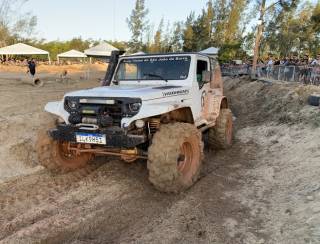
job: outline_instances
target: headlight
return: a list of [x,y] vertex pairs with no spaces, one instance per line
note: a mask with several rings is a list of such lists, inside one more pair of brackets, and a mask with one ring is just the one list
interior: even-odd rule
[[78,101],[76,100],[70,99],[72,98],[67,98],[66,101],[66,106],[71,110],[76,110],[78,107]]
[[131,103],[130,105],[129,103],[129,108],[131,112],[138,112],[140,109],[142,104],[140,103]]
[[75,109],[77,106],[77,102],[75,101],[70,101],[69,100],[68,105],[71,109]]
[[142,120],[136,120],[135,122],[135,126],[140,129],[144,127],[145,126],[145,122]]

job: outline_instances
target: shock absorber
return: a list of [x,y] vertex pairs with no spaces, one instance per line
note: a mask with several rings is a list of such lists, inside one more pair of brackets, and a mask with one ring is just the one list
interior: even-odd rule
[[150,134],[155,134],[158,129],[159,131],[160,125],[160,118],[151,118],[151,120],[150,118],[148,122],[149,130]]

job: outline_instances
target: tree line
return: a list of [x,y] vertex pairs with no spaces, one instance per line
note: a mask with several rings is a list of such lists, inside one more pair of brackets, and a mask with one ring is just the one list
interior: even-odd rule
[[[107,41],[118,48],[127,50],[132,53],[141,51],[149,53],[192,51],[199,51],[212,46],[219,48],[219,59],[223,62],[234,59],[248,59],[252,57],[258,26],[261,26],[261,39],[259,43],[259,57],[266,57],[270,55],[281,57],[294,55],[299,56],[306,55],[313,56],[320,52],[320,0],[315,1],[301,0],[209,0],[199,14],[191,11],[186,19],[172,23],[163,18],[157,26],[150,22],[149,17],[150,12],[146,5],[146,0],[136,0],[135,5],[130,15],[126,20],[131,33],[130,41]],[[49,51],[54,59],[58,53],[74,49],[82,51],[99,42],[91,39],[85,40],[80,37],[67,41],[54,41],[38,40],[30,37],[37,23],[37,18],[30,13],[23,13],[17,18],[11,17],[17,13],[16,9],[27,0],[0,0],[0,46],[6,45],[21,41]],[[262,23],[258,21],[259,12],[263,3],[267,6]]]
[[219,48],[219,59],[223,62],[234,59],[248,59],[252,57],[257,33],[259,9],[263,6],[265,9],[264,18],[260,24],[262,28],[262,33],[261,42],[258,43],[259,47],[259,57],[266,57],[270,55],[279,57],[308,55],[313,56],[320,52],[320,0],[315,3],[307,0],[250,0],[209,0],[198,16],[193,11],[188,15],[184,21],[179,21],[171,24],[162,19],[154,34],[153,29],[148,20],[148,15],[149,11],[145,5],[145,0],[136,0],[135,8],[132,11],[131,15],[127,20],[132,36],[128,45],[132,52],[140,51],[151,52],[199,51],[212,46]]

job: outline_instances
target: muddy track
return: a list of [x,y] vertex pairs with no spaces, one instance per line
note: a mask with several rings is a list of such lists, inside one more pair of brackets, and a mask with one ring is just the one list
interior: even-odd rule
[[0,210],[5,211],[12,209],[16,209],[17,206],[24,205],[25,209],[28,209],[28,205],[37,205],[42,201],[47,200],[50,198],[54,198],[58,195],[69,190],[73,187],[76,187],[79,183],[81,181],[91,173],[97,169],[97,165],[91,165],[87,167],[71,173],[67,175],[51,175],[48,171],[44,170],[36,174],[27,176],[22,179],[20,178],[11,181],[4,184],[1,188]]
[[[249,167],[254,159],[255,145],[250,145],[252,151],[248,150],[248,144],[244,153],[242,149],[244,145],[238,143],[230,150],[226,152],[207,152],[202,177],[196,185],[185,193],[178,195],[170,195],[157,192],[148,182],[146,166],[143,162],[133,165],[128,165],[118,161],[102,158],[86,168],[75,172],[63,175],[52,175],[45,171],[11,180],[0,187],[0,206],[1,210],[0,227],[0,243],[31,242],[56,243],[78,241],[94,243],[149,243],[166,238],[166,243],[172,243],[176,240],[204,243],[221,240],[225,243],[232,243],[221,224],[229,217],[241,221],[245,218],[248,211],[232,200],[232,196],[226,197],[224,193],[235,189],[242,184],[241,176],[238,171],[244,167]],[[172,224],[177,226],[171,236],[166,236],[166,232],[171,232]],[[244,237],[238,236],[239,240]]]
[[[308,107],[303,101],[315,88],[311,87],[276,84],[268,85],[243,79],[235,79],[225,83],[227,97],[231,97],[232,110],[236,116],[237,135],[234,146],[226,151],[206,151],[204,164],[200,179],[191,189],[178,195],[161,193],[155,190],[149,182],[146,163],[142,161],[134,164],[127,164],[113,158],[99,158],[86,168],[75,172],[61,175],[42,170],[31,173],[25,170],[37,164],[37,160],[30,154],[43,105],[49,100],[53,100],[63,94],[55,94],[54,90],[64,89],[62,85],[48,86],[48,96],[24,96],[26,101],[19,99],[26,89],[20,87],[0,99],[1,125],[0,150],[1,176],[12,178],[0,184],[0,243],[126,243],[198,243],[229,244],[320,243],[318,227],[320,223],[320,186],[316,180],[319,174],[319,109]],[[67,89],[78,89],[78,84]],[[84,87],[90,85],[80,83]]]
[[[135,164],[126,164],[116,159],[108,158],[100,158],[84,169],[71,173],[61,175],[57,174],[51,174],[45,170],[11,179],[0,185],[0,243],[182,243],[241,243],[248,240],[248,235],[259,241],[260,235],[254,231],[259,228],[260,220],[250,221],[249,210],[233,196],[247,181],[242,176],[244,171],[251,168],[255,163],[256,144],[237,141],[233,147],[226,151],[206,151],[204,164],[200,179],[194,187],[179,195],[161,193],[154,189],[148,180],[148,174],[145,162],[141,161]],[[27,134],[23,140],[31,143],[38,123],[39,111],[48,99],[56,99],[60,94],[54,94],[50,92],[61,88],[59,84],[56,88],[49,86],[45,89],[51,93],[45,98],[37,97],[37,106],[27,106],[27,111],[19,104],[23,101],[18,100],[10,107],[3,109],[11,114],[7,119],[9,128],[16,128],[16,134],[9,142],[8,148],[15,146],[24,129],[23,120],[32,112],[29,129],[32,133]],[[23,154],[17,159],[24,162]],[[8,143],[4,137],[2,141]],[[23,94],[24,89],[20,89]]]

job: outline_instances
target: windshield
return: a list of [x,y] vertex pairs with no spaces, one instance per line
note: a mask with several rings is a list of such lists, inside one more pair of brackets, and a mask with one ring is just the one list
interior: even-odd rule
[[173,80],[183,80],[187,79],[191,60],[191,56],[172,56],[168,57],[141,57],[126,59],[121,60],[115,76],[116,81],[123,80],[166,80],[164,81]]

